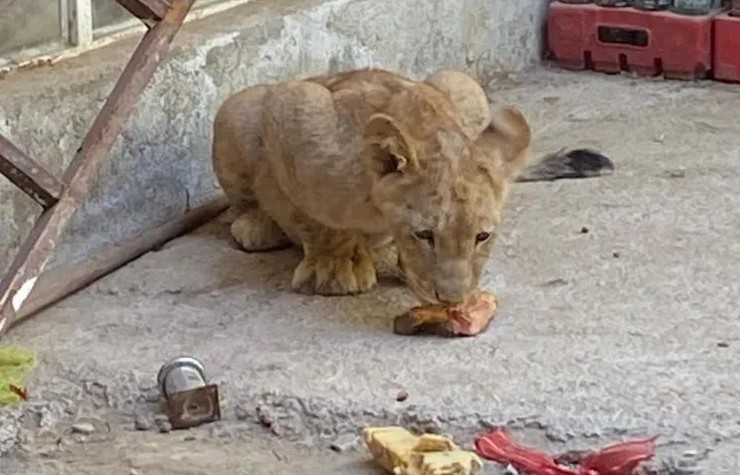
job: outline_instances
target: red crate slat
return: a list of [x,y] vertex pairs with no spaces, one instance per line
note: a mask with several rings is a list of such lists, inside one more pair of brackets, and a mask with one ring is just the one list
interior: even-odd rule
[[550,4],[548,16],[548,38],[549,48],[557,63],[568,69],[592,69],[609,73],[616,73],[622,70],[636,71],[639,75],[652,75],[665,74],[667,78],[684,79],[699,79],[705,77],[712,64],[712,25],[713,15],[690,16],[680,15],[665,11],[645,11],[632,8],[604,8],[592,4],[577,5],[555,2]]
[[740,17],[730,15],[726,13],[716,17],[714,21],[713,64],[713,70],[714,78],[721,81],[740,82]]

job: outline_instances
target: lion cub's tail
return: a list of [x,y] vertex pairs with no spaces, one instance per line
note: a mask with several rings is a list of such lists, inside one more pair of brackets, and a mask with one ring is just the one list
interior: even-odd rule
[[614,170],[614,164],[609,158],[597,152],[587,149],[575,149],[567,152],[563,150],[546,156],[537,162],[524,169],[517,178],[516,182],[552,181],[560,179],[568,179],[597,177],[611,174]]

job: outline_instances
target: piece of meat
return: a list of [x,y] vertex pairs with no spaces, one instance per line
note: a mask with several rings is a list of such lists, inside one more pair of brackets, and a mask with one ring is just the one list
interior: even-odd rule
[[576,469],[571,469],[561,466],[557,462],[547,455],[517,443],[502,429],[497,429],[482,436],[475,440],[476,452],[483,458],[506,465],[512,465],[517,471],[527,475],[637,475],[638,467],[641,463],[654,457],[657,436],[629,440],[615,443],[595,452],[589,454],[579,460]]
[[436,304],[415,307],[395,318],[393,332],[402,335],[425,334],[431,334],[445,336],[475,336],[485,331],[495,315],[498,304],[496,296],[487,292],[482,292],[471,295],[463,304],[455,306]]

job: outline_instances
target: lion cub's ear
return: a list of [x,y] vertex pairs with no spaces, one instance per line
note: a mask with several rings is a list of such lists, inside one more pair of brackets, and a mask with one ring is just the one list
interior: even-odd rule
[[531,142],[531,129],[525,117],[516,108],[508,107],[494,113],[489,125],[480,135],[477,140],[477,144],[482,147],[489,157],[494,161],[493,165],[497,172],[507,179],[512,180],[526,167],[529,156],[529,149]]
[[399,127],[392,117],[384,114],[375,114],[369,119],[364,131],[363,139],[371,148],[367,158],[367,164],[372,172],[381,177],[391,173],[406,173],[415,169],[418,165],[417,158],[409,137]]

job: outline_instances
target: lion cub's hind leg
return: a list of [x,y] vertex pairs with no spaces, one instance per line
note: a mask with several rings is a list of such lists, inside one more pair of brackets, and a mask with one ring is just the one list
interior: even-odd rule
[[303,228],[304,258],[294,272],[292,286],[295,291],[307,294],[332,295],[348,295],[370,291],[377,283],[377,277],[372,257],[362,236],[347,232],[334,230],[322,226],[314,222],[309,233],[304,232],[308,230]]
[[214,120],[213,128],[212,161],[215,174],[231,205],[230,215],[235,217],[230,227],[231,236],[243,249],[254,252],[271,250],[285,247],[290,244],[288,239],[280,228],[259,206],[253,190],[254,180],[258,170],[266,164],[261,143],[262,108],[265,96],[270,91],[268,86],[260,85],[245,89],[230,96],[220,107]]
[[245,250],[251,252],[262,252],[286,248],[291,244],[289,240],[277,223],[258,207],[247,209],[247,210],[233,221],[230,227],[231,234],[235,241]]

